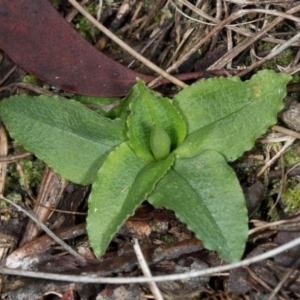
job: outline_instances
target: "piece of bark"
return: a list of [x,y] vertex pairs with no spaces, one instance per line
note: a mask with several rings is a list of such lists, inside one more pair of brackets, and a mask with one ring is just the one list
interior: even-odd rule
[[[59,201],[67,184],[67,181],[63,179],[53,172],[50,168],[46,167],[40,189],[35,203],[33,208],[33,212],[35,213],[37,218],[43,223],[47,221],[49,217],[52,212],[52,209],[56,208]],[[19,246],[22,246],[30,242],[36,238],[42,231],[39,225],[31,220],[29,220],[27,227],[22,240]]]
[[[46,235],[41,237],[26,244],[22,247],[16,250],[5,259],[2,263],[2,265],[11,268],[19,268],[26,269],[30,268],[34,265],[39,263],[39,258],[49,250],[51,245],[53,245],[56,243],[53,239]],[[78,225],[58,231],[56,234],[58,237],[64,240],[73,238],[81,235],[86,232],[86,225],[87,224],[83,223]]]
[[[138,264],[135,253],[131,252],[120,256],[110,258],[105,260],[98,263],[96,262],[92,264],[85,266],[78,270],[68,272],[68,274],[95,274],[98,276],[110,276],[117,273],[128,272],[132,271]],[[164,260],[171,260],[176,258],[185,253],[190,253],[202,250],[203,248],[202,242],[194,238],[189,240],[169,245],[159,246],[153,247],[146,249],[142,249],[143,254],[148,264],[151,265],[160,262]]]

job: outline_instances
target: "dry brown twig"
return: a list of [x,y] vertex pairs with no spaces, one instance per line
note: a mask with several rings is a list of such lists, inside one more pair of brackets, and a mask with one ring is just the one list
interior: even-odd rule
[[150,279],[143,277],[118,278],[114,277],[92,277],[84,275],[65,275],[54,273],[36,272],[32,271],[18,270],[8,268],[0,267],[0,274],[4,274],[22,276],[51,280],[84,283],[104,283],[119,284],[142,283],[146,283],[150,281],[159,282],[166,281],[181,280],[185,280],[191,278],[202,276],[209,276],[234,269],[250,265],[251,264],[256,263],[284,252],[296,246],[300,245],[300,237],[291,241],[272,250],[270,250],[262,254],[249,258],[243,260],[232,264],[224,265],[203,270],[199,271],[193,271],[181,274],[177,274],[161,276],[155,276]]
[[256,227],[249,230],[248,234],[249,236],[252,235],[257,232],[262,231],[269,228],[271,230],[278,230],[282,228],[286,225],[296,224],[300,223],[300,216],[297,217],[292,219],[282,220],[274,222],[269,223],[260,221],[261,220],[252,220],[249,222],[256,224],[254,223],[262,224]]
[[[188,15],[184,14],[186,17],[196,22],[210,26],[215,26],[221,22],[221,21],[211,16],[204,12],[203,11],[186,0],[181,0],[179,1],[201,17],[202,18],[206,19],[212,22],[213,23],[209,23],[204,21],[189,17]],[[223,27],[229,30],[233,31],[241,35],[248,37],[253,37],[255,34],[249,30],[250,29],[239,27],[242,25],[250,24],[259,21],[264,20],[264,18],[258,18],[260,19],[253,20],[232,25],[226,23]],[[283,44],[287,41],[286,40],[278,39],[272,37],[266,36],[262,36],[261,39],[262,40],[266,42],[277,44]],[[293,44],[293,46],[300,46],[299,42],[297,45]],[[259,3],[262,4],[262,2]]]
[[163,300],[163,298],[160,291],[157,286],[155,282],[151,281],[152,275],[150,270],[144,257],[141,249],[138,242],[138,239],[134,238],[134,245],[133,247],[137,257],[138,262],[145,277],[149,278],[150,280],[148,283],[150,289],[153,295],[156,300]]
[[277,285],[272,291],[267,299],[268,300],[272,300],[280,290],[283,286],[292,276],[296,271],[298,272],[298,268],[300,264],[300,258],[298,258],[296,262],[293,265],[286,273],[281,279],[279,283]]
[[32,91],[38,94],[50,96],[55,96],[56,94],[43,88],[36,85],[30,83],[20,82],[15,82],[17,83],[12,83],[6,86],[0,88],[0,92],[8,89],[19,88],[27,89]]
[[286,43],[278,47],[273,48],[273,49],[270,54],[253,64],[245,70],[240,72],[239,75],[239,76],[243,76],[247,74],[251,71],[257,68],[269,60],[277,56],[292,45],[294,42],[299,40],[300,38],[300,32],[294,36],[294,37],[287,41],[286,42]]
[[[290,15],[300,11],[300,5],[298,5],[293,8],[282,14],[280,12],[276,12],[269,10],[259,10],[260,12],[264,11],[264,12],[269,14],[279,16],[271,22],[266,26],[260,30],[257,34],[245,39],[236,46],[232,51],[228,52],[216,62],[208,68],[208,70],[219,69],[223,68],[227,63],[264,35],[282,21],[284,17],[291,18],[296,22],[300,22],[300,19]],[[186,53],[182,56],[170,67],[166,71],[170,73],[176,69],[184,62],[203,45],[213,37],[217,33],[225,27],[231,22],[245,15],[254,12],[250,9],[241,10],[234,12],[229,16],[220,22],[214,18],[214,21],[219,22],[206,36],[201,39]],[[207,18],[207,14],[203,14],[201,10],[196,9],[192,4],[185,0],[180,0],[183,4],[196,10],[198,14]],[[148,85],[151,86],[155,85],[161,78],[157,78]]]
[[6,156],[0,156],[0,163],[6,162],[7,163],[13,162],[33,155],[31,154],[33,153],[27,152],[19,154],[18,154]]
[[[8,139],[7,134],[0,120],[0,157],[2,156],[6,156],[8,152]],[[5,184],[5,180],[7,168],[7,162],[3,161],[0,160],[0,194],[3,193]]]
[[35,217],[32,213],[18,205],[14,202],[0,194],[0,200],[2,200],[8,203],[14,207],[18,210],[21,211],[33,221],[41,227],[43,231],[44,231],[54,240],[60,245],[70,254],[75,257],[78,261],[84,264],[86,264],[86,259],[74,250],[67,244],[55,235],[48,227]]
[[294,137],[290,137],[290,138],[280,150],[280,151],[269,160],[261,170],[257,173],[257,177],[258,177],[262,176],[267,169],[285,152],[294,142],[296,138]]
[[[216,69],[224,67],[226,63],[230,60],[231,60],[264,35],[286,18],[299,11],[300,9],[300,5],[297,5],[297,6],[289,10],[285,13],[276,12],[277,18],[264,27],[258,32],[254,36],[247,38],[237,45],[231,52],[227,52],[225,55],[212,65],[209,69]],[[236,19],[236,17],[240,17],[239,14],[244,15],[244,12],[248,11],[248,13],[250,13],[254,11],[252,10],[241,10],[235,13],[231,14],[232,18]],[[265,13],[270,14],[274,13],[270,10],[265,10]],[[246,71],[248,70],[244,70],[242,75],[244,75],[249,72]],[[294,20],[293,16],[293,21],[300,22],[299,18],[296,19],[298,20]],[[232,16],[235,14],[236,14],[236,16]],[[297,37],[296,41],[299,38]]]
[[138,60],[144,64],[157,73],[169,80],[169,81],[182,88],[186,87],[187,85],[183,82],[171,75],[154,64],[141,55],[125,43],[100,23],[92,16],[86,11],[85,11],[83,7],[74,0],[67,0],[83,15],[95,26],[112,40]]

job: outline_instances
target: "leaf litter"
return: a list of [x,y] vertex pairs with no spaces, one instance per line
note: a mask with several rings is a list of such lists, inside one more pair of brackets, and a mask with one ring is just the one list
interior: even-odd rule
[[[219,56],[221,52],[216,52],[215,62],[219,59],[226,68],[246,68],[261,60],[262,55],[268,55],[276,45],[281,45],[285,43],[287,38],[296,34],[297,22],[278,17],[272,17],[266,12],[255,12],[243,16],[230,24],[222,25],[201,47],[200,59],[196,44],[200,37],[207,35],[211,26],[204,23],[214,22],[216,25],[237,10],[253,8],[254,3],[250,1],[201,2],[196,10],[192,5],[196,3],[185,1],[173,2],[158,1],[160,5],[142,5],[138,2],[133,2],[131,11],[124,20],[120,29],[113,29],[117,33],[121,34],[124,40],[133,47],[141,47],[140,39],[145,44],[150,43],[149,37],[154,34],[154,41],[142,53],[164,69],[171,67],[185,55],[189,56],[189,63],[182,72],[189,72],[195,70],[194,64],[210,53],[220,46],[228,47],[224,58]],[[282,181],[285,186],[282,190],[298,185],[297,173],[286,172],[297,165],[286,165],[285,161],[280,159],[270,167],[270,173],[265,173],[263,178],[257,179],[256,175],[266,160],[275,155],[285,142],[286,135],[274,132],[265,137],[269,142],[263,143],[258,142],[254,148],[233,164],[243,186],[250,187],[258,181],[264,185],[265,189],[261,205],[252,220],[259,220],[271,224],[279,219],[286,220],[287,225],[263,230],[255,239],[249,238],[249,248],[264,245],[268,242],[273,242],[273,246],[280,243],[274,239],[281,231],[293,239],[288,224],[295,218],[294,232],[297,237],[297,218],[284,214],[284,204],[280,197],[274,209],[270,210],[280,194],[278,186]],[[252,277],[251,282],[256,281],[255,286],[250,288],[247,293],[239,293],[241,298],[248,296],[259,298],[271,296],[272,291],[279,283],[279,279],[291,269],[288,264],[282,268],[280,264],[267,271],[276,275],[273,281],[266,276],[267,272],[260,272],[257,268],[250,273]],[[297,74],[299,57],[298,52],[299,45],[297,41],[289,46],[293,54],[288,61],[282,60],[278,57],[269,61],[268,68],[294,75],[293,83],[290,96],[297,100],[297,93],[299,89]],[[166,222],[169,230],[164,229],[164,234],[159,232],[154,234],[155,238],[163,243],[173,243],[182,238],[192,237],[189,232],[183,225],[179,226],[173,214],[162,213],[158,216]],[[220,295],[225,298],[229,293],[238,292],[229,284],[230,290],[226,289],[227,277],[221,277],[212,276],[209,285],[201,288],[197,295],[199,299],[211,297],[220,290],[225,291]],[[300,9],[295,1],[267,1],[259,4],[255,3],[255,8],[270,10],[274,9],[280,13],[294,14]],[[126,253],[131,246],[129,242],[130,235],[116,237],[108,253]],[[209,261],[210,254],[205,250],[201,250],[190,256],[187,250],[185,257],[190,265],[196,260],[195,255],[200,255],[202,261],[210,266],[222,263],[215,258]],[[133,61],[108,40],[108,44],[103,51],[115,60],[119,60],[126,64],[125,59]],[[286,284],[281,286],[278,297],[297,298],[297,290],[288,288],[292,284]],[[112,5],[106,5],[101,14],[103,23],[116,14],[116,7]],[[180,297],[187,300],[190,295],[184,293],[184,287],[179,287],[183,294],[179,295],[177,289],[163,289],[166,297]],[[18,218],[19,214],[5,205],[1,212],[2,220]],[[75,221],[76,225],[85,219],[82,215],[77,215],[78,211],[74,211],[67,216]],[[132,67],[142,73],[149,73],[142,65],[135,61]],[[142,217],[147,222],[153,223],[153,210]],[[49,248],[48,252],[57,259],[61,249]],[[9,155],[16,154],[15,145],[9,140]],[[160,91],[165,94],[173,94],[172,89],[161,86]],[[265,28],[269,30],[267,35],[258,36],[257,32]],[[173,24],[169,31],[161,32],[168,22]],[[147,246],[153,237],[148,234],[143,242]],[[295,130],[285,118],[284,122],[279,124]],[[267,176],[278,170],[282,171],[275,178]],[[60,5],[61,12],[69,11],[69,6]],[[19,92],[16,80],[12,93]],[[169,263],[181,264],[174,258],[170,258]],[[64,93],[49,86],[45,88],[55,92]],[[80,244],[87,242],[84,238],[73,242]],[[0,68],[1,79],[8,73]],[[8,82],[4,81],[2,91],[7,91],[6,85]],[[85,255],[90,255],[87,247],[83,247]],[[47,291],[42,292],[37,290],[36,296],[42,295]],[[257,223],[253,228],[259,228],[263,224]],[[228,62],[226,56],[230,53],[232,57]],[[290,152],[297,148],[293,145],[289,148]],[[163,265],[162,269],[168,271],[168,265]],[[100,286],[95,292],[94,297],[101,290]],[[139,274],[137,269],[133,269],[133,274]],[[282,273],[275,273],[280,266]],[[59,216],[54,222],[61,223]],[[295,282],[297,286],[297,273],[295,273]],[[230,274],[229,281],[235,283]],[[23,195],[25,201],[32,201]],[[79,212],[85,212],[84,205]],[[83,293],[79,286],[77,292]],[[134,24],[141,24],[140,29]],[[258,265],[263,270],[265,265]],[[77,189],[69,187],[68,191]],[[253,273],[261,277],[253,277]],[[173,53],[170,49],[177,49]],[[61,291],[68,291],[67,287]],[[201,21],[196,23],[193,19]],[[248,44],[245,48],[240,46]],[[36,189],[35,195],[39,195]],[[274,24],[267,28],[270,23]],[[158,16],[158,20],[153,17]],[[199,18],[199,9],[201,14]]]

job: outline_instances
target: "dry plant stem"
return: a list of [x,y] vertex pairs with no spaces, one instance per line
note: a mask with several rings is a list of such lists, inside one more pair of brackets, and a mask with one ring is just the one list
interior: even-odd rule
[[[167,2],[171,4],[169,5],[171,5],[175,8],[177,12],[189,20],[205,25],[215,26],[217,24],[214,24],[219,22],[215,21],[218,19],[211,18],[211,20],[215,22],[215,23],[210,23],[200,20],[196,19],[192,17],[191,17],[183,12],[182,11],[182,10],[178,8],[178,6],[172,1],[170,0]],[[203,12],[205,15],[209,17],[209,15],[207,15],[207,14]],[[202,12],[203,11],[198,8],[197,9]]]
[[[66,15],[65,20],[70,23],[78,13],[78,11],[74,8]],[[80,2],[80,5],[83,6],[88,2],[88,0],[84,0]]]
[[[270,23],[259,31],[258,33],[251,37],[247,38],[236,46],[233,50],[233,51],[226,54],[220,59],[207,69],[221,68],[229,61],[248,47],[260,38],[278,24],[285,19],[283,18],[285,17],[278,17],[275,19]],[[229,21],[231,21],[241,16],[240,13],[244,14],[245,11],[247,11],[247,13],[251,13],[253,10],[243,10],[235,13],[230,16],[231,20]],[[300,5],[298,5],[293,8],[287,11],[286,15],[294,14],[300,10]]]
[[16,161],[33,155],[31,154],[33,153],[27,152],[23,153],[14,155],[6,156],[0,156],[0,163],[4,162],[8,163]]
[[109,30],[96,20],[96,19],[83,9],[81,5],[79,4],[74,0],[67,0],[84,16],[95,26],[112,40],[116,43],[126,51],[133,56],[138,60],[147,66],[155,72],[159,74],[167,79],[171,82],[180,87],[183,88],[187,87],[187,85],[173,76],[169,74],[148,60],[133,49],[130,47],[115,35]]
[[[216,15],[215,17],[219,23],[222,16],[222,12],[223,10],[222,8],[222,4],[221,0],[217,0],[216,5]],[[216,33],[214,37],[213,35],[210,46],[210,48],[208,49],[213,50],[217,44],[219,34],[217,32],[217,35]]]
[[12,75],[17,68],[17,65],[14,65],[6,74],[0,81],[0,85],[2,85],[10,76],[11,75]]
[[279,190],[276,200],[272,207],[270,208],[269,213],[269,214],[274,210],[281,198],[283,193],[284,193],[286,184],[287,176],[287,174],[285,174],[285,167],[284,160],[283,156],[280,157],[281,173],[281,179],[280,183]]
[[[232,31],[229,29],[227,29],[227,50],[228,52],[232,51],[233,47]],[[231,69],[232,67],[232,61],[229,61],[227,64],[227,69]]]
[[283,127],[281,126],[275,125],[271,127],[272,130],[288,135],[295,138],[300,139],[300,133],[297,132]]
[[[251,5],[256,4],[254,5],[258,4],[258,2],[255,0],[251,1],[243,0],[226,0],[226,2],[237,3],[235,4],[244,5]],[[287,3],[291,0],[282,1],[282,0],[273,1],[275,0],[270,0],[268,1],[259,1],[259,5],[260,4],[277,4],[275,3],[282,4]]]
[[0,88],[0,92],[4,90],[5,90],[17,87],[27,89],[37,93],[38,94],[42,94],[50,96],[53,96],[58,95],[33,84],[21,82],[17,82],[19,83],[13,83],[6,86]]
[[249,274],[254,280],[268,291],[271,292],[272,290],[272,288],[266,283],[254,272],[248,267],[245,267],[245,268]]
[[264,174],[264,173],[275,161],[277,159],[283,154],[286,149],[292,145],[296,138],[295,137],[291,137],[289,141],[287,141],[283,147],[278,152],[273,158],[268,161],[262,169],[258,172],[257,177],[259,177]]
[[[300,64],[296,64],[296,65],[289,67],[285,69],[285,73],[290,74],[288,75],[292,75],[300,71]],[[295,91],[298,92],[298,91],[299,90]]]
[[[254,10],[241,10],[232,14],[221,22],[215,27],[202,39],[197,43],[185,54],[179,58],[179,60],[166,70],[169,73],[175,70],[203,45],[224,27],[229,23],[238,18],[246,14],[252,13]],[[229,61],[252,44],[263,35],[270,30],[284,19],[283,17],[277,17],[277,18],[255,35],[249,38],[247,38],[236,46],[233,51],[229,52],[206,70],[220,69],[224,67]],[[289,11],[283,15],[287,16],[300,10],[300,4]],[[161,78],[157,78],[150,83],[149,82],[149,87],[151,87],[161,80]],[[181,2],[188,6],[186,1],[181,0]],[[271,12],[272,15],[272,11],[267,10],[265,11]],[[296,19],[299,21],[299,18]]]
[[31,271],[17,270],[2,267],[0,270],[0,274],[4,274],[11,275],[21,276],[44,279],[62,281],[82,283],[102,283],[119,284],[142,283],[146,283],[152,281],[157,282],[179,280],[185,280],[191,278],[202,276],[209,276],[215,274],[250,265],[274,256],[284,252],[296,246],[300,245],[300,237],[299,237],[283,245],[259,255],[249,258],[243,260],[235,263],[212,268],[207,269],[199,271],[193,271],[181,274],[177,274],[161,276],[156,276],[151,278],[151,279],[143,277],[118,278],[114,277],[95,277],[83,275],[78,276],[74,275],[63,275],[55,273],[35,272]]
[[[159,30],[160,31],[156,34],[155,35],[141,50],[140,53],[142,54],[156,41],[157,41],[160,36],[165,33],[165,31],[169,29],[169,27],[166,27],[166,28]],[[129,63],[128,68],[129,68],[133,65],[136,60],[135,59],[133,60]]]
[[278,229],[277,227],[281,226],[279,225],[289,224],[298,223],[300,220],[300,216],[296,218],[291,220],[283,220],[270,223],[267,223],[261,226],[254,228],[250,230],[249,230],[248,234],[249,236],[257,232],[264,230],[268,228],[271,230],[275,229],[274,230]]
[[[2,156],[6,156],[8,152],[8,139],[7,134],[2,123],[0,121],[0,155]],[[7,162],[1,162],[1,159],[0,162],[0,194],[3,193],[5,185],[5,181],[7,168]]]
[[[152,277],[152,275],[150,270],[146,262],[140,247],[138,241],[138,239],[134,238],[134,250],[138,261],[142,271],[145,277],[148,277],[150,280]],[[149,281],[148,284],[151,291],[153,295],[156,300],[163,300],[163,298],[155,282],[151,281]]]
[[[207,14],[200,9],[195,6],[191,3],[186,0],[180,0],[181,3],[188,7],[194,12],[205,19],[212,21],[214,23],[207,23],[196,19],[192,19],[196,22],[201,23],[212,26],[217,26],[215,25],[221,22],[221,21]],[[245,36],[252,37],[254,34],[250,31],[246,30],[248,29],[241,28],[235,25],[226,25],[223,27],[225,27],[240,34]],[[276,43],[282,44],[286,42],[285,40],[280,40],[268,37],[262,37],[262,41],[263,40],[267,42]],[[246,23],[241,23],[238,25],[243,25]],[[291,17],[290,14],[289,17]],[[293,15],[292,18],[294,18]]]
[[97,11],[96,17],[98,21],[100,20],[103,7],[103,0],[99,0],[98,3],[99,1],[98,7],[99,7]]
[[[296,8],[295,7],[285,13],[276,11],[275,10],[257,9],[240,10],[245,12],[246,13],[253,13],[251,12],[263,13],[278,16],[292,20],[299,23],[299,18],[290,15],[296,11],[292,11]],[[220,22],[221,21],[216,18],[212,17],[204,12],[200,9],[195,6],[191,3],[186,0],[179,0],[181,3],[188,7],[193,11],[203,18],[211,21],[215,23],[204,23],[208,25],[214,26]],[[230,27],[233,31],[236,26],[226,24],[225,27]]]
[[73,256],[79,261],[84,264],[86,264],[86,261],[84,257],[83,257],[75,251],[68,245],[54,234],[48,227],[39,221],[33,214],[26,210],[21,207],[14,202],[6,198],[2,195],[0,195],[0,199],[1,199],[13,206],[18,210],[21,211],[32,220],[36,223],[54,240],[66,250],[69,254]]
[[239,73],[238,76],[243,76],[247,74],[251,71],[255,69],[267,61],[273,58],[278,55],[293,44],[294,42],[299,40],[300,38],[300,32],[293,37],[284,44],[278,47],[275,47],[271,52],[271,53],[262,59],[253,64],[245,70]]
[[117,30],[116,33],[117,35],[122,34],[130,29],[134,28],[135,27],[141,23],[144,22],[147,16],[144,16],[140,18],[132,21],[131,23],[124,26]]
[[[211,30],[209,34],[208,34],[191,48],[188,52],[181,57],[180,56],[179,60],[166,70],[167,72],[171,72],[175,70],[203,45],[204,44],[218,32],[222,29],[225,25],[233,20],[232,15],[231,16],[227,18],[220,23],[214,28]],[[161,77],[158,77],[148,84],[149,87],[155,86],[161,79]]]
[[275,296],[280,290],[283,286],[293,274],[298,268],[300,264],[300,258],[298,258],[295,264],[294,263],[290,270],[289,269],[277,285],[273,290],[267,299],[268,300],[272,300]]

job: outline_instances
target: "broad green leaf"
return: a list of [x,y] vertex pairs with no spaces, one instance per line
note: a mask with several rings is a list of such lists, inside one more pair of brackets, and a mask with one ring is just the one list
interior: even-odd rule
[[83,105],[73,100],[68,101],[58,97],[38,96],[40,97],[31,97],[27,95],[20,95],[11,97],[0,102],[0,116],[5,124],[7,129],[12,137],[20,144],[29,151],[34,153],[37,157],[44,161],[64,178],[79,184],[89,184],[93,182],[100,167],[108,154],[119,144],[125,140],[124,132],[125,128],[125,122],[120,120],[113,120],[107,119],[88,109]]
[[114,119],[119,117],[119,109],[120,99],[115,97],[114,98],[106,97],[100,97],[81,95],[73,95],[72,99],[84,104],[85,104],[90,108],[96,111],[101,115],[107,118]]
[[162,178],[172,165],[175,157],[171,154],[166,160],[162,160],[158,162],[148,162],[138,157],[126,142],[117,147],[115,151],[111,152],[108,156],[105,162],[99,171],[95,182],[92,187],[92,191],[89,200],[89,209],[87,221],[87,229],[90,243],[96,255],[99,256],[104,253],[110,242],[113,236],[128,217],[132,215],[137,207],[145,200],[147,196],[154,188],[156,183]]
[[220,257],[229,262],[233,262],[239,260],[243,254],[247,237],[247,224],[248,220],[244,197],[241,188],[234,172],[227,163],[223,156],[215,151],[205,150],[200,155],[190,158],[183,159],[177,158],[174,166],[158,184],[155,189],[147,199],[156,207],[162,206],[174,210],[179,219],[185,223],[203,242],[204,246],[208,249],[217,251]]
[[139,80],[137,84],[132,89],[129,95],[131,113],[128,118],[128,135],[130,139],[130,143],[136,154],[142,158],[153,162],[154,158],[150,148],[150,138],[152,127],[155,125],[159,126],[167,132],[171,139],[171,146],[173,151],[185,138],[186,132],[185,124],[180,115],[172,103],[170,99],[160,97],[160,96],[146,88],[145,84]]
[[228,161],[236,160],[243,152],[252,148],[255,140],[266,131],[268,127],[277,122],[277,113],[283,106],[283,99],[286,94],[286,85],[292,77],[285,74],[278,74],[269,70],[264,70],[259,72],[246,82],[242,82],[238,79],[213,78],[199,82],[181,92],[175,97],[174,102],[183,115],[188,127],[188,135],[186,139],[175,152],[182,157],[190,157],[198,154],[205,149],[213,149],[223,154]]

